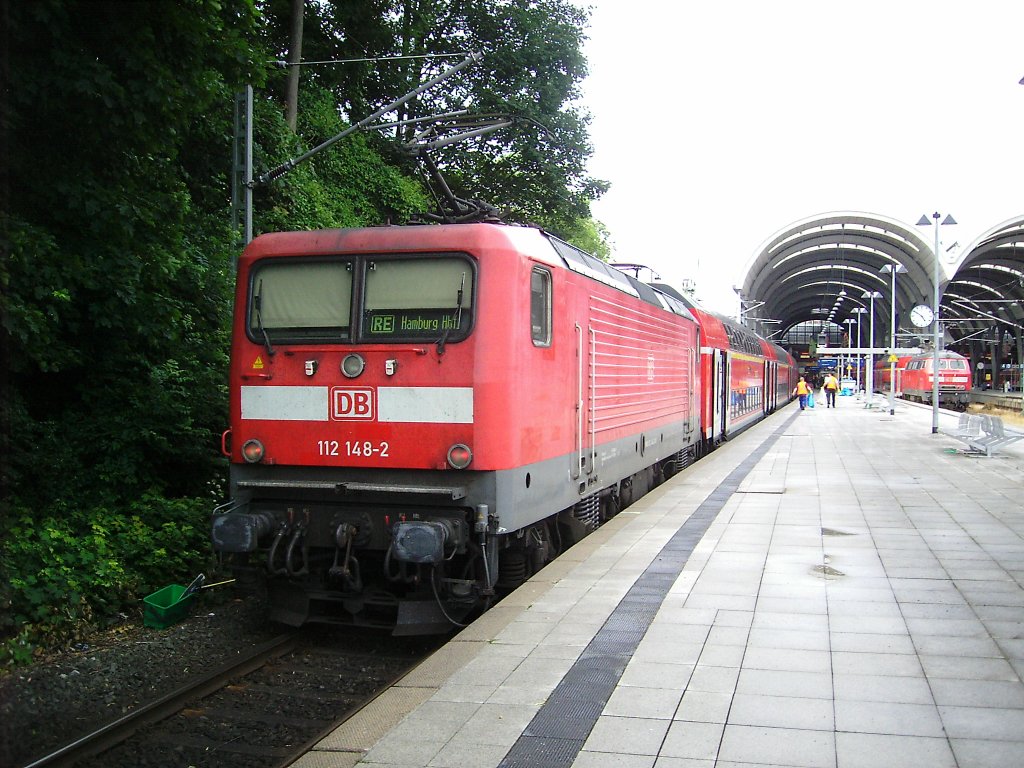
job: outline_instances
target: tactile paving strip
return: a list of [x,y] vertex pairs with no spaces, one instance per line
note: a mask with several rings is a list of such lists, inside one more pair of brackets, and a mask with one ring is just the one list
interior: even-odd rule
[[726,477],[670,539],[622,600],[501,762],[498,768],[567,768],[572,765],[669,590],[682,570],[694,548],[725,504],[739,488],[744,479],[795,419],[795,415],[790,418]]

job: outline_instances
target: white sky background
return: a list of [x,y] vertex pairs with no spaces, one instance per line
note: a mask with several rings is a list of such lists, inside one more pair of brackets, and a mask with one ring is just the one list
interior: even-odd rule
[[[735,316],[740,306],[731,286],[741,284],[750,260],[768,238],[795,221],[826,212],[852,210],[884,215],[913,226],[922,214],[952,214],[960,226],[941,228],[943,247],[968,244],[991,227],[1024,212],[1024,62],[1024,1],[1008,0],[861,0],[854,2],[791,0],[589,0],[593,10],[585,51],[591,72],[584,84],[584,106],[593,114],[591,174],[612,183],[611,191],[593,206],[594,216],[609,228],[615,249],[613,260],[647,264],[676,287],[685,278],[696,280],[698,300],[713,310]],[[926,242],[932,243],[933,229],[920,228]]]

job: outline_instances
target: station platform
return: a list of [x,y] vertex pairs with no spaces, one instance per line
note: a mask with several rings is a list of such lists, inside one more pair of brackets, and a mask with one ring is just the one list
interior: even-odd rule
[[[1024,440],[992,457],[966,456],[951,437],[931,434],[931,409],[898,402],[894,414],[842,396],[836,409],[787,407],[713,452],[614,518],[472,624],[294,764],[299,768],[394,767],[499,768],[709,768],[769,766],[978,768],[1024,766]],[[939,429],[955,428],[957,415],[942,412]]]

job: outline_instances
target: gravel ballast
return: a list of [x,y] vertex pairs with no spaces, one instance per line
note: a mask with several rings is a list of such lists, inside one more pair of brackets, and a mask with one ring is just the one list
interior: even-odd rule
[[228,664],[249,649],[283,633],[286,628],[265,620],[265,604],[257,598],[234,599],[202,595],[186,620],[162,630],[144,627],[141,618],[95,635],[41,661],[3,673],[0,679],[0,767],[21,765],[137,708],[181,687],[197,677]]

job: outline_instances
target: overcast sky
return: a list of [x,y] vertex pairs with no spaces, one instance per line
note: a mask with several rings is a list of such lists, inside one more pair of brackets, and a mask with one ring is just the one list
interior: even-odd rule
[[[731,286],[741,284],[749,262],[762,243],[792,222],[822,213],[851,210],[886,215],[913,226],[923,213],[953,214],[959,226],[942,228],[943,248],[959,242],[962,248],[988,229],[1024,211],[1024,18],[1022,0],[860,0],[853,2],[682,0],[589,0],[594,10],[586,48],[591,73],[584,84],[585,104],[592,114],[593,175],[611,182],[611,191],[593,207],[594,215],[609,227],[616,250],[614,260],[647,263],[675,286],[685,278],[696,279],[699,299],[709,308],[734,316],[739,304]],[[933,231],[921,229],[930,244]]]

